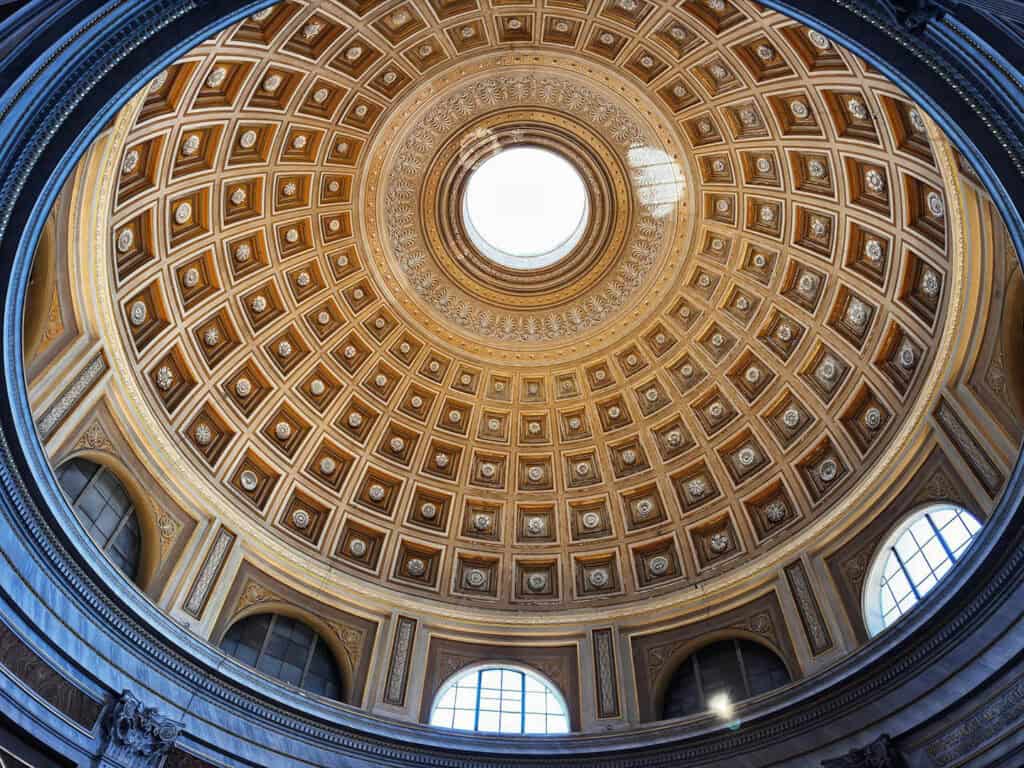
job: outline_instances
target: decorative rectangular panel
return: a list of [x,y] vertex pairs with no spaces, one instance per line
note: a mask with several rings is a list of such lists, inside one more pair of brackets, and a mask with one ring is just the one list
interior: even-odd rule
[[592,636],[594,652],[595,676],[598,718],[616,718],[620,716],[620,709],[613,632],[610,628],[592,630]]
[[786,567],[785,572],[791,590],[813,655],[818,655],[833,647],[833,642],[819,605],[810,582],[803,562],[799,560]]
[[994,497],[1004,483],[1003,474],[995,465],[953,408],[946,400],[942,399],[934,411],[934,416],[949,438],[955,445],[987,492]]
[[398,616],[393,642],[384,697],[385,703],[400,706],[404,705],[407,684],[417,623],[414,619],[402,616]]
[[218,532],[213,544],[208,551],[201,568],[194,581],[183,609],[195,618],[201,618],[213,587],[220,575],[236,536],[233,533],[222,527]]
[[108,369],[107,362],[102,352],[94,357],[82,370],[64,389],[59,396],[37,420],[37,426],[42,441],[46,441],[85,396]]

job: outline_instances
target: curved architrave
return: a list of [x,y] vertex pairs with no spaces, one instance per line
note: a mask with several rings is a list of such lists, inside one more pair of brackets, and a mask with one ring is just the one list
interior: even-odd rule
[[[945,600],[933,600],[922,606],[917,620],[905,622],[902,632],[894,633],[883,642],[872,643],[853,659],[839,667],[837,674],[852,675],[855,669],[867,676],[876,668],[881,655],[896,648],[915,649],[901,664],[897,673],[905,679],[913,665],[924,664],[929,649],[950,644],[954,637],[968,631],[966,625],[969,620],[992,619],[992,612],[997,604],[1015,594],[1009,587],[1019,583],[1020,571],[1024,557],[1018,551],[1001,562],[994,562],[1004,550],[1013,553],[1018,541],[1018,535],[1003,535],[1017,519],[1016,515],[1021,498],[1021,468],[1018,464],[989,532],[964,562],[951,579],[952,590]],[[36,474],[29,466],[42,467],[38,450],[32,456],[30,443],[32,432],[23,397],[17,393],[23,382],[18,376],[7,376],[9,402],[5,402],[4,424],[15,422],[23,445],[10,447],[13,467],[6,464],[3,471],[6,492],[19,500],[6,510],[13,519],[20,518],[22,526],[31,520],[39,520],[29,506],[42,500],[52,504],[60,504],[51,483],[47,484],[44,475]],[[187,634],[160,617],[142,601],[128,593],[123,593],[117,599],[131,606],[131,610],[163,635],[174,640],[179,647],[189,649],[198,658],[203,656],[203,650],[188,638]],[[1016,208],[1002,189],[994,192],[1008,221],[1016,244],[1021,245],[1021,219]],[[19,371],[19,335],[13,335],[5,329],[5,364],[8,374]],[[68,578],[78,581],[77,589],[93,591],[94,606],[100,606],[104,599],[96,597],[112,587],[98,587],[83,575],[69,572]],[[9,240],[2,245],[4,258],[22,267],[15,274],[15,282],[20,279],[24,286],[26,255],[23,249],[19,251],[20,262],[11,259],[13,249]],[[34,222],[23,228],[23,239],[14,245],[32,244],[38,231],[38,215]],[[14,479],[11,468],[27,477],[35,476],[36,488],[31,492]],[[994,168],[998,150],[992,148],[992,163],[986,166],[987,180],[992,188],[996,188]],[[971,143],[965,140],[963,146],[972,160],[980,160],[983,154]],[[32,220],[31,205],[26,205],[19,211],[19,223]],[[957,620],[952,624],[943,622],[941,627],[926,626],[941,616],[951,620],[955,614]],[[42,528],[36,528],[37,537],[33,545],[45,551],[42,542],[46,535]],[[53,177],[48,174],[42,174],[36,185],[46,187]],[[51,546],[48,557],[62,559],[67,556]],[[804,696],[799,696],[789,703],[790,711],[800,706]],[[951,605],[953,596],[972,598],[957,606]],[[282,697],[282,703],[294,706],[300,703],[292,697]],[[90,564],[99,574],[107,573],[101,563]],[[18,313],[6,312],[18,330]],[[326,721],[335,719],[331,712],[316,713]],[[848,18],[841,14],[833,22],[837,28]],[[22,296],[15,289],[13,304],[16,308]],[[270,701],[277,695],[274,690],[263,690]],[[154,661],[164,663],[168,657],[161,654],[154,656]],[[46,194],[37,198],[45,211]],[[4,210],[3,220],[9,223],[10,210]],[[27,556],[27,550],[19,550],[17,557]],[[813,688],[820,690],[821,681],[816,681]],[[492,749],[493,745],[479,745],[481,749]],[[13,300],[9,293],[7,303],[9,309]],[[683,752],[677,750],[675,759],[679,759]],[[971,578],[979,579],[983,586],[979,582],[969,583]],[[28,457],[19,451],[29,449]],[[877,26],[872,28],[871,34],[877,34]],[[947,113],[944,122],[952,123]],[[871,60],[878,60],[880,56],[872,55]],[[33,535],[21,528],[25,536]],[[899,78],[902,85],[908,82],[903,78]],[[921,89],[907,88],[913,92]],[[245,9],[251,12],[255,6]]]

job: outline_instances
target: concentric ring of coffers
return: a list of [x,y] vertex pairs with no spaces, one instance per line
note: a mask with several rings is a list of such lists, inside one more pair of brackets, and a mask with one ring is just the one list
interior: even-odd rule
[[[133,105],[108,221],[111,305],[121,334],[118,345],[151,413],[219,503],[214,514],[253,522],[299,558],[317,558],[347,574],[408,593],[479,605],[548,608],[643,599],[745,565],[811,525],[873,474],[919,398],[945,328],[951,270],[943,141],[899,91],[853,56],[790,20],[743,3],[664,5],[475,10],[449,18],[441,8],[414,5],[361,20],[340,3],[290,3],[243,21],[168,68]],[[537,287],[456,260],[458,195],[435,193],[457,188],[459,138],[481,126],[514,145],[517,128],[575,152],[595,205],[578,262],[567,256],[567,273]]]

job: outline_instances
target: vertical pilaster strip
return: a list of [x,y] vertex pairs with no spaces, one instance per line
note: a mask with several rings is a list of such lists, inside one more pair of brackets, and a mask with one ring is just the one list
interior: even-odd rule
[[785,573],[797,607],[812,654],[817,656],[833,647],[833,641],[808,577],[806,569],[802,561],[798,560],[785,568]]
[[208,551],[201,567],[191,588],[183,609],[198,620],[204,611],[213,587],[220,575],[236,536],[225,528],[221,527],[213,544]]
[[601,628],[592,631],[597,702],[597,715],[599,719],[612,718],[620,717],[620,708],[613,632],[611,628]]
[[385,703],[397,706],[404,706],[410,664],[417,623],[415,619],[399,615],[396,625],[386,682],[384,698]]

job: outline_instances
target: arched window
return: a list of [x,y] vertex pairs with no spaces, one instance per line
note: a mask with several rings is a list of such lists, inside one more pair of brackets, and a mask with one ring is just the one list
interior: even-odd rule
[[711,710],[727,710],[734,703],[767,692],[790,682],[791,677],[783,661],[772,651],[752,641],[735,639],[711,643],[687,657],[676,669],[665,691],[662,708],[662,719],[681,717]]
[[242,619],[230,627],[220,645],[222,650],[240,661],[280,680],[321,696],[340,700],[342,691],[341,676],[337,663],[329,647],[313,629],[301,621],[277,614],[257,614]]
[[865,579],[864,606],[865,621],[869,632],[872,636],[890,625],[915,605],[933,588],[961,557],[981,526],[977,519],[961,507],[947,502],[928,506],[919,510],[894,530],[877,553]]
[[111,471],[83,458],[75,458],[61,465],[57,472],[57,480],[80,522],[97,545],[130,580],[136,580],[140,556],[140,535],[138,519],[132,502],[124,486]]
[[565,701],[554,685],[534,672],[522,668],[506,666],[482,666],[460,672],[445,683],[436,695],[429,724],[441,727],[490,733],[513,734],[564,734],[569,732],[569,718]]

